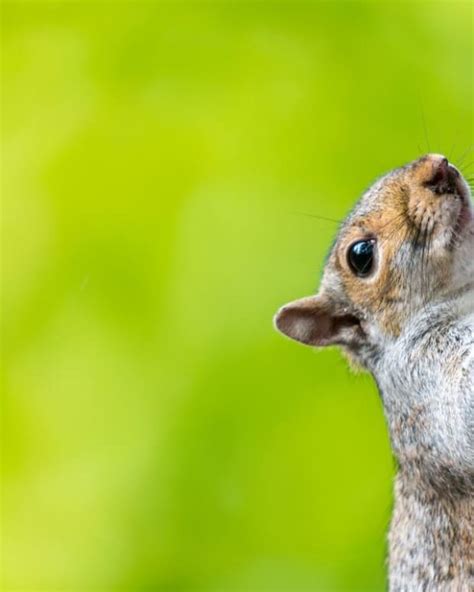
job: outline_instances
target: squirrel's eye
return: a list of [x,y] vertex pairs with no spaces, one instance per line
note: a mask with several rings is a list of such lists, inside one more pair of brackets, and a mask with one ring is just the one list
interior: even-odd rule
[[357,276],[362,277],[368,276],[372,270],[374,262],[375,239],[371,239],[369,240],[361,240],[351,245],[348,251],[348,262],[351,269]]

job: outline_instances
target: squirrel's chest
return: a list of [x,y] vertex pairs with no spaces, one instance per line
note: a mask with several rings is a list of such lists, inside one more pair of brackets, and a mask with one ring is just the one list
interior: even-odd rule
[[443,481],[446,475],[460,476],[462,482],[474,480],[474,444],[473,440],[474,410],[474,332],[465,327],[451,329],[448,334],[436,331],[417,342],[413,340],[410,348],[405,344],[390,353],[376,377],[380,389],[394,453],[401,464],[412,467]]

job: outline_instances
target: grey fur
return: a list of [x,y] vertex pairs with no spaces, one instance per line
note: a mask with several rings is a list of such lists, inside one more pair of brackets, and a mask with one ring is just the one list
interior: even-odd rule
[[474,415],[473,394],[474,372],[474,314],[472,310],[472,293],[463,297],[470,300],[471,307],[455,298],[440,305],[426,308],[397,340],[388,345],[371,370],[378,384],[382,396],[393,449],[400,467],[395,486],[395,505],[389,537],[389,567],[390,589],[394,591],[446,591],[467,592],[474,590],[474,553],[473,530],[474,508]]

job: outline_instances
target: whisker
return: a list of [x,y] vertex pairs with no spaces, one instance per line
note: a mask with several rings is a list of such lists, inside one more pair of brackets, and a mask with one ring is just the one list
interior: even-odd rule
[[337,220],[329,217],[312,214],[304,212],[292,212],[292,214],[304,216],[313,218],[324,221],[329,222],[336,224],[340,224],[344,221],[342,220]]
[[458,165],[461,166],[463,161],[470,152],[472,152],[472,150],[474,146],[474,144],[471,144],[461,155],[460,157],[456,159],[456,162],[460,164]]
[[421,93],[419,93],[419,103],[421,115],[423,129],[428,152],[431,152],[428,131],[426,121],[425,114],[421,97]]

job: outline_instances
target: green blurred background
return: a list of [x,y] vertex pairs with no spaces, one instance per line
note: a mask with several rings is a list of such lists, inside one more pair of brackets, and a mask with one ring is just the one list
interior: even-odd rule
[[2,588],[29,591],[145,590],[193,592],[384,590],[385,534],[390,515],[393,466],[381,406],[370,377],[351,374],[337,351],[314,352],[282,338],[272,329],[272,316],[281,303],[314,292],[336,224],[310,216],[340,219],[372,178],[429,150],[447,153],[454,161],[470,147],[473,128],[473,4],[466,2],[27,2],[3,2],[2,285],[3,340],[2,439]]

